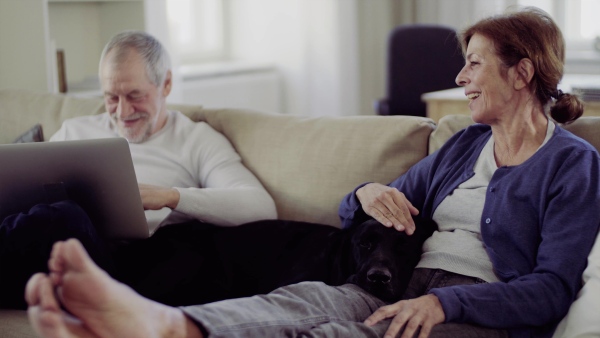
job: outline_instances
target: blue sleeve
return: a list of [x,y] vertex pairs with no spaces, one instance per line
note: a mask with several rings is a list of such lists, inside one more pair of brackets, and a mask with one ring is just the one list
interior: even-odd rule
[[[497,245],[503,245],[506,251],[509,245],[514,250],[519,249],[518,242],[522,241],[523,235],[519,233],[519,227],[532,227],[539,232],[539,243],[529,243],[533,257],[532,268],[527,273],[519,273],[512,277],[504,275],[506,282],[440,288],[429,291],[438,297],[444,309],[447,322],[462,322],[473,323],[496,328],[512,328],[550,325],[551,327],[566,314],[581,287],[581,276],[587,264],[587,259],[596,237],[600,223],[600,162],[596,151],[585,150],[572,153],[562,164],[555,175],[547,175],[551,183],[546,191],[540,191],[540,205],[544,206],[540,215],[538,224],[526,224],[522,222],[512,229]],[[543,174],[532,173],[530,177],[524,178],[520,184],[528,184],[528,180],[544,180]],[[497,260],[494,264],[495,269],[512,266],[516,266],[519,262],[504,261],[497,265]],[[512,194],[511,198],[519,204],[519,197]]]
[[354,224],[358,224],[367,219],[368,217],[362,209],[361,205],[356,196],[356,191],[367,184],[372,182],[368,182],[362,184],[357,187],[351,192],[345,196],[342,200],[338,210],[338,214],[341,220],[342,228],[347,228]]
[[[425,200],[427,187],[429,186],[428,181],[428,177],[432,163],[433,156],[431,155],[418,162],[413,166],[404,174],[400,176],[387,186],[396,188],[405,194],[407,198],[416,208],[420,210]],[[343,198],[339,208],[338,213],[342,222],[342,227],[347,228],[354,224],[359,224],[370,218],[363,210],[356,196],[356,191],[365,185],[372,182],[368,182],[362,184],[357,187],[350,193]]]

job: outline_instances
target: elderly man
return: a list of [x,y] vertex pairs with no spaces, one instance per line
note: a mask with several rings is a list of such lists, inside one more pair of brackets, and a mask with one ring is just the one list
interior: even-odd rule
[[[242,164],[241,159],[227,139],[205,123],[192,121],[180,112],[166,110],[166,99],[172,89],[172,76],[168,53],[156,39],[143,32],[127,31],[114,36],[102,51],[99,73],[107,113],[66,120],[60,130],[51,137],[51,141],[75,140],[124,136],[128,141],[151,234],[160,226],[176,224],[181,230],[212,225],[233,226],[252,221],[277,218],[274,201],[254,175]],[[145,273],[160,263],[172,266],[186,256],[177,254],[178,244],[175,239],[157,239],[155,235],[146,240],[123,244],[106,243],[95,235],[94,230],[82,209],[71,202],[59,202],[54,204],[37,206],[29,212],[7,218],[0,226],[0,307],[25,307],[22,296],[25,283],[31,274],[44,270],[52,242],[71,237],[80,239],[97,263],[113,273],[117,278],[133,284]],[[186,238],[186,233],[177,238]]]
[[140,191],[145,209],[154,210],[168,208],[173,210],[163,224],[178,223],[192,219],[220,225],[236,225],[260,219],[276,218],[275,203],[256,178],[241,162],[240,158],[226,138],[204,123],[195,123],[181,113],[167,110],[166,99],[172,88],[172,79],[169,57],[166,51],[157,40],[147,34],[139,32],[123,32],[112,38],[102,52],[99,73],[107,112],[100,115],[81,117],[66,121],[58,132],[52,136],[51,141],[98,138],[122,136],[129,141],[136,174],[140,183]]

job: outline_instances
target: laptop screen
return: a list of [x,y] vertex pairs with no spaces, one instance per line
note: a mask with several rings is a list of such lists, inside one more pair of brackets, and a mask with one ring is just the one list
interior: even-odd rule
[[148,228],[142,204],[128,143],[123,137],[74,141],[44,142],[0,145],[0,221],[12,214],[26,212],[33,206],[40,203],[50,203],[65,199],[71,199],[77,203],[85,210],[100,235],[106,238],[121,239],[148,238]]

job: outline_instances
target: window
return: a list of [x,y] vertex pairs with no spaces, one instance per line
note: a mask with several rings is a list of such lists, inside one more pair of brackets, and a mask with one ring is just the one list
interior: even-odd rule
[[562,29],[567,45],[567,49],[573,51],[591,51],[594,49],[600,50],[599,42],[600,36],[600,21],[597,14],[600,13],[600,0],[520,0],[517,2],[521,5],[538,7],[548,12],[556,21]]
[[182,64],[190,64],[220,59],[224,58],[225,54],[224,33],[223,4],[223,0],[167,0],[167,16],[170,38],[174,49],[177,51]]

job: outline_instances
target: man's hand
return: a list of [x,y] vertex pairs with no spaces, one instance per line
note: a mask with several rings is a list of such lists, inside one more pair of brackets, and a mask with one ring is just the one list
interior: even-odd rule
[[168,188],[157,186],[145,184],[139,184],[139,188],[143,206],[145,210],[158,210],[164,207],[168,207],[174,209],[178,205],[180,197],[179,193],[176,189],[172,188]]
[[388,329],[385,334],[384,338],[389,338],[396,337],[398,333],[404,326],[404,331],[401,338],[412,338],[419,328],[421,328],[418,338],[427,338],[434,326],[445,321],[445,314],[437,296],[430,294],[413,299],[400,301],[393,304],[381,307],[365,320],[365,325],[372,326],[384,319],[394,317]]
[[414,207],[404,194],[396,189],[377,183],[370,183],[357,190],[356,195],[362,206],[366,214],[372,217],[384,225],[390,227],[394,226],[398,231],[406,231],[407,235],[412,235],[415,230],[415,225],[411,215],[419,215],[419,210]]

